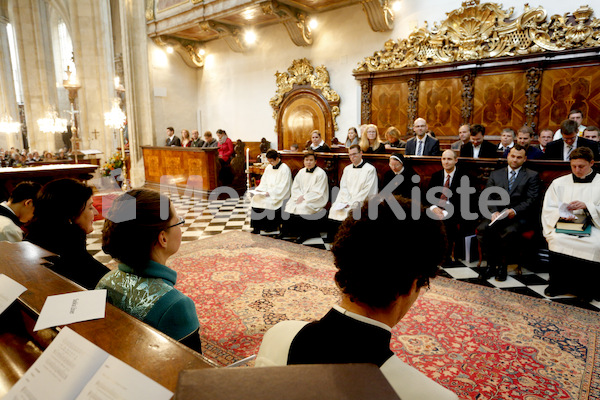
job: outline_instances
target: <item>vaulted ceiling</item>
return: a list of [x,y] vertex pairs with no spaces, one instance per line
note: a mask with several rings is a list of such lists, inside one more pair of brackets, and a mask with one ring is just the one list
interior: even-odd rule
[[147,34],[159,45],[172,46],[184,59],[189,66],[203,67],[203,54],[202,50],[204,43],[213,40],[224,39],[232,51],[241,52],[246,50],[247,46],[243,37],[245,31],[250,28],[282,23],[286,28],[292,42],[298,46],[311,46],[312,40],[310,18],[324,12],[361,3],[366,15],[365,22],[369,24],[374,31],[387,31],[392,29],[394,17],[387,0],[173,0],[149,0],[146,4]]

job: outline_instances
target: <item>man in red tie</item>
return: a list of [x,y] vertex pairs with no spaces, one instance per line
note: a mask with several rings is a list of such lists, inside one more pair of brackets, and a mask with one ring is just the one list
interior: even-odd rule
[[[475,202],[470,196],[461,197],[457,190],[459,186],[466,187],[470,185],[470,178],[463,169],[457,166],[458,158],[456,154],[453,150],[445,150],[441,157],[441,162],[443,169],[432,174],[429,184],[425,200],[425,204],[429,205],[431,212],[444,221],[446,229],[448,241],[448,251],[443,265],[450,265],[454,258],[458,258],[458,251],[461,246],[455,246],[461,236],[461,232],[467,232],[469,227],[474,231],[474,225],[477,215],[470,212],[471,208]],[[472,221],[468,221],[469,215],[471,213]],[[468,210],[468,212],[460,212],[463,211]]]

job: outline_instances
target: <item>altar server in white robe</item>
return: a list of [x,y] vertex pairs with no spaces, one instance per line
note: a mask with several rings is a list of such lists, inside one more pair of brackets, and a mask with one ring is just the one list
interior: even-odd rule
[[256,189],[256,193],[252,199],[251,206],[251,225],[253,232],[258,234],[261,230],[270,232],[279,230],[281,223],[281,210],[285,202],[290,196],[292,182],[292,178],[290,168],[282,162],[278,152],[272,149],[267,152],[266,157],[269,164],[266,168],[261,178],[260,184]]
[[378,190],[377,175],[375,167],[362,159],[363,154],[361,149],[358,145],[354,145],[349,148],[348,155],[352,164],[345,167],[342,176],[340,183],[340,190],[329,212],[329,218],[340,223],[347,217],[351,209],[356,206],[360,208],[363,202],[369,198],[377,194]]
[[297,174],[294,179],[291,191],[291,196],[285,208],[285,212],[289,214],[289,218],[283,225],[283,229],[282,233],[286,236],[290,236],[297,237],[296,242],[301,243],[310,238],[318,235],[321,226],[320,222],[326,215],[326,211],[324,208],[328,201],[329,197],[329,188],[327,175],[324,170],[317,166],[316,161],[316,153],[310,150],[304,152],[304,167]]
[[[593,170],[594,158],[593,152],[585,147],[578,147],[570,154],[570,161],[572,173],[558,178],[553,181],[546,192],[542,212],[542,220],[543,232],[549,247],[551,258],[550,285],[545,291],[546,295],[552,297],[560,294],[569,293],[575,294],[585,301],[589,301],[593,299],[600,300],[600,175]],[[561,205],[574,214],[587,214],[591,225],[591,236],[582,237],[561,233],[557,233],[555,227],[560,215],[559,209]]]

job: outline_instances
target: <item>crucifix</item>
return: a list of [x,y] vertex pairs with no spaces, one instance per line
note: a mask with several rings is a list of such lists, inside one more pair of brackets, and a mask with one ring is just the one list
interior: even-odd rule
[[95,129],[91,132],[94,136],[94,140],[97,140],[97,136],[100,132]]

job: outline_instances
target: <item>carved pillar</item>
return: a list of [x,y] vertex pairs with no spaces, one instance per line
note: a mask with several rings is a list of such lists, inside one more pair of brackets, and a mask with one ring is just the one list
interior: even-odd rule
[[542,73],[542,68],[531,68],[525,72],[528,84],[526,91],[527,100],[524,108],[526,119],[526,125],[531,127],[535,132],[538,117],[537,113],[539,108],[539,97]]
[[372,79],[369,78],[361,81],[361,124],[369,124],[371,121],[371,110],[372,88],[373,84],[372,83]]
[[417,78],[411,78],[408,82],[407,120],[407,134],[413,134],[413,126],[414,120],[418,117],[417,110],[419,94],[419,82]]
[[130,144],[130,155],[131,165],[130,176],[132,187],[142,186],[145,181],[144,167],[140,145],[145,144],[156,145],[154,130],[152,110],[153,110],[147,43],[148,39],[146,35],[146,8],[143,2],[136,0],[121,0],[119,4],[121,25],[124,75],[124,85],[127,91],[127,97],[126,112],[128,120],[128,132]]
[[474,86],[474,73],[467,73],[461,77],[461,81],[463,86],[462,95],[462,104],[461,111],[462,123],[466,124],[470,123],[473,110]]

